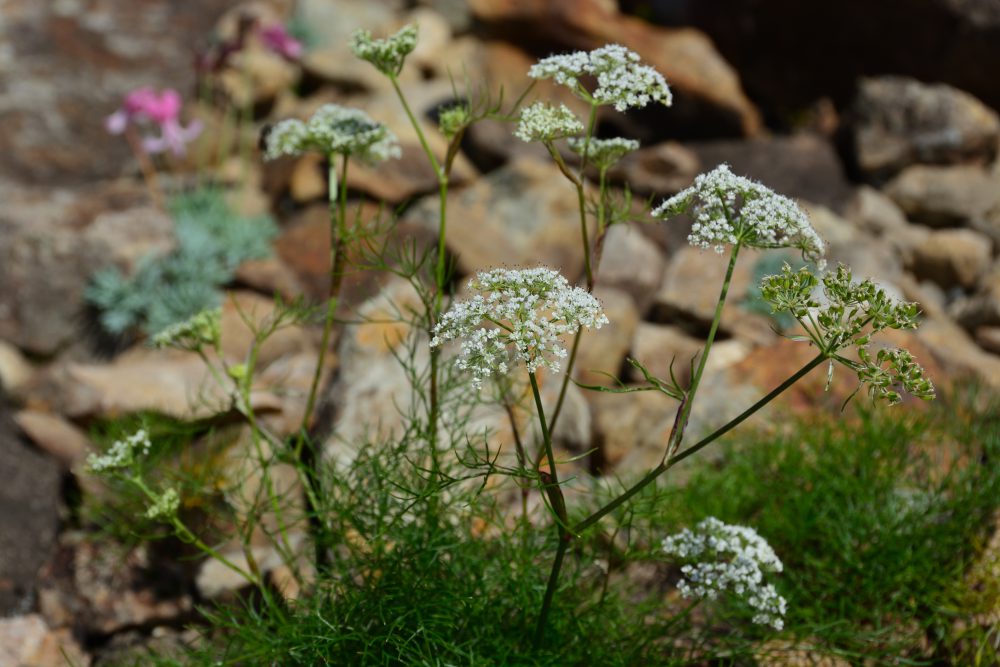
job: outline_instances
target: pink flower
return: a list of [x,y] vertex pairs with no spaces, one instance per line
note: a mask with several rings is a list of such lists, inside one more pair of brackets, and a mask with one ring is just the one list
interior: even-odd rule
[[290,60],[298,60],[302,55],[303,51],[303,47],[300,41],[294,38],[283,25],[278,24],[274,24],[260,28],[258,32],[261,40],[267,48],[280,55]]
[[158,153],[169,149],[177,156],[184,155],[185,145],[197,137],[202,131],[202,124],[199,120],[192,121],[186,128],[180,124],[180,113],[182,105],[181,95],[174,89],[166,89],[159,93],[148,87],[143,87],[132,91],[126,96],[121,108],[106,118],[105,127],[110,134],[122,134],[129,124],[152,123],[160,128],[160,136],[143,137],[142,146],[147,153]]

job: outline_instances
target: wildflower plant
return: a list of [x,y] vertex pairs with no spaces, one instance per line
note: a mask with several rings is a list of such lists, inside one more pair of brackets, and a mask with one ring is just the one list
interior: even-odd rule
[[416,25],[411,24],[405,26],[393,35],[384,39],[377,39],[372,36],[371,32],[363,30],[357,32],[352,36],[351,47],[357,57],[373,64],[379,71],[388,76],[393,77],[398,76],[402,70],[407,55],[415,49],[417,43],[418,31]]
[[770,625],[777,630],[782,630],[787,603],[773,585],[765,581],[766,574],[782,572],[782,563],[768,543],[753,528],[726,524],[713,517],[701,521],[693,530],[686,528],[662,541],[662,551],[686,563],[681,568],[683,578],[677,586],[683,597],[714,600],[722,593],[729,593],[742,600],[754,610],[753,622]]
[[542,366],[554,371],[559,371],[559,361],[568,355],[561,338],[582,327],[598,329],[609,322],[597,299],[584,290],[571,286],[563,276],[553,270],[541,267],[527,270],[498,269],[479,273],[469,284],[469,289],[476,293],[469,301],[455,303],[441,318],[435,328],[431,346],[436,347],[455,339],[461,339],[461,354],[457,362],[459,368],[470,371],[477,386],[486,378],[494,374],[508,374],[511,360],[522,363],[530,374]]
[[329,156],[334,154],[356,158],[367,164],[374,164],[388,159],[400,157],[401,153],[396,136],[384,125],[375,121],[363,111],[334,104],[322,105],[306,122],[295,119],[286,119],[276,124],[269,132],[266,141],[265,159],[273,160],[285,155],[294,156],[313,151]]
[[526,142],[549,142],[582,133],[585,127],[566,106],[561,104],[557,107],[549,105],[543,102],[538,102],[522,110],[515,136]]

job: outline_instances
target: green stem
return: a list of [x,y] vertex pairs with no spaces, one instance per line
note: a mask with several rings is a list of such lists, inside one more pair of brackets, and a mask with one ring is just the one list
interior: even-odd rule
[[540,473],[544,491],[549,496],[551,505],[556,517],[556,528],[559,545],[549,578],[535,633],[535,647],[539,645],[542,637],[561,568],[565,551],[571,538],[567,529],[568,521],[565,502],[559,482],[552,446],[551,438],[544,412],[535,374],[529,371],[529,377],[543,439],[543,444],[550,470],[548,474]]
[[554,433],[556,424],[562,410],[567,392],[569,382],[575,363],[577,356],[581,338],[584,331],[582,327],[578,327],[574,337],[574,341],[571,350],[555,407],[550,421],[548,427],[550,433]]
[[651,483],[664,472],[726,434],[765,406],[824,361],[828,356],[822,352],[769,393],[732,420],[695,444],[676,454],[658,465],[626,491],[577,524],[572,529],[572,534],[577,535],[597,522],[602,518],[619,507]]
[[681,406],[681,412],[677,422],[677,428],[672,432],[672,437],[668,442],[664,457],[664,462],[678,449],[683,439],[683,435],[704,370],[721,321],[721,318],[741,245],[738,243],[733,246],[729,262],[704,349],[700,357],[698,365],[692,377],[686,397]]
[[328,179],[329,189],[328,195],[330,211],[331,259],[329,297],[317,363],[308,396],[306,407],[299,432],[306,433],[316,404],[319,385],[334,323],[344,271],[345,252],[344,245],[346,234],[346,201],[347,187],[346,183],[349,159],[347,155],[343,155],[340,179],[338,183],[333,153],[329,157]]

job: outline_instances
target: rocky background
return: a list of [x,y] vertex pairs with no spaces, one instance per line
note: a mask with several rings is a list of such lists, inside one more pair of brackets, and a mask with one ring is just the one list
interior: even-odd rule
[[[903,15],[892,5],[849,0],[821,5],[783,0],[470,0],[308,0],[235,3],[229,0],[3,0],[0,8],[0,420],[0,666],[57,664],[100,665],[138,646],[175,643],[195,604],[236,585],[214,569],[167,567],[145,548],[124,551],[90,540],[74,516],[80,493],[100,492],[82,470],[93,420],[148,409],[183,418],[203,416],[193,400],[206,380],[199,360],[134,344],[112,354],[97,344],[82,295],[91,273],[111,262],[127,270],[146,254],[172,247],[171,219],[148,197],[125,141],[105,134],[102,121],[138,86],[175,87],[193,98],[195,58],[216,38],[232,35],[241,14],[308,26],[309,47],[299,63],[251,47],[241,56],[245,75],[222,80],[222,99],[253,107],[256,123],[306,114],[330,101],[361,107],[399,133],[405,155],[375,170],[355,169],[349,181],[354,195],[401,211],[401,234],[428,240],[436,229],[436,183],[392,91],[371,66],[351,57],[346,39],[358,27],[383,35],[412,20],[421,24],[420,46],[408,62],[401,84],[433,137],[435,109],[454,98],[448,72],[517,96],[536,57],[619,41],[664,73],[677,96],[673,108],[601,115],[598,134],[639,138],[644,147],[618,167],[613,178],[657,202],[721,162],[803,202],[831,249],[830,255],[904,299],[919,301],[926,318],[917,333],[897,336],[923,363],[942,391],[970,379],[1000,389],[1000,117],[1000,6],[993,0],[910,0]],[[490,120],[476,126],[463,144],[449,204],[448,246],[462,275],[499,264],[553,266],[576,278],[582,272],[574,192],[538,147],[512,140],[509,125]],[[686,246],[684,222],[613,227],[607,238],[597,291],[614,325],[584,339],[579,366],[588,382],[607,382],[597,371],[620,374],[631,355],[665,376],[670,357],[690,358],[707,330],[724,267],[719,257]],[[219,166],[217,177],[231,184],[231,204],[248,213],[272,212],[281,224],[273,258],[243,265],[224,308],[225,355],[239,360],[251,341],[238,309],[266,318],[274,291],[323,298],[327,258],[324,166],[313,156],[245,169],[235,157]],[[763,266],[753,256],[741,262],[718,344],[691,425],[701,430],[738,411],[803,363],[809,351],[774,334],[769,317],[753,307],[752,287]],[[650,394],[616,395],[574,391],[558,433],[560,447],[575,453],[597,448],[585,466],[592,472],[636,473],[657,460],[672,419],[671,405]],[[354,326],[338,342],[326,404],[338,417],[341,438],[370,421],[400,385],[383,331]],[[284,331],[263,350],[258,406],[279,431],[296,423],[317,351],[318,332],[301,328]],[[791,392],[782,409],[838,406],[854,386],[844,374],[825,395],[825,367]],[[386,308],[382,291],[406,297],[394,283],[364,277],[351,284],[348,301],[368,314]],[[203,105],[191,109],[208,127],[202,142],[217,140],[223,120],[218,107]],[[535,91],[579,107],[575,99],[549,86]]]

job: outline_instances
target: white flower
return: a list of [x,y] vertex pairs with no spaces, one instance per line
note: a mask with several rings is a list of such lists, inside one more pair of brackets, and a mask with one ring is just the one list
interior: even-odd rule
[[271,160],[286,155],[297,155],[309,151],[317,151],[326,155],[339,154],[355,157],[369,164],[400,157],[401,153],[396,136],[384,125],[375,121],[363,111],[334,104],[327,104],[320,107],[307,122],[291,118],[277,123],[266,137],[265,159]]
[[551,106],[542,102],[538,102],[524,109],[521,114],[518,126],[514,133],[517,137],[526,142],[538,141],[547,142],[580,133],[584,130],[584,126],[575,116],[569,108],[562,104],[558,107]]
[[[528,76],[535,79],[551,79],[570,88],[576,95],[589,102],[593,101],[599,104],[613,105],[615,109],[622,112],[630,108],[643,108],[653,101],[668,106],[672,104],[672,94],[663,76],[650,66],[640,64],[640,56],[619,44],[611,44],[589,52],[582,51],[545,58],[531,67]],[[591,92],[586,90],[579,79],[586,76],[596,77],[597,87]]]
[[527,270],[496,269],[478,274],[468,285],[476,293],[470,300],[456,303],[441,319],[435,328],[431,346],[439,346],[453,339],[462,339],[458,368],[471,371],[476,386],[494,373],[506,374],[511,361],[524,363],[529,372],[535,372],[540,365],[558,372],[558,359],[566,357],[567,352],[560,339],[563,335],[576,332],[579,327],[598,328],[609,322],[597,299],[583,289],[570,286],[567,280],[556,271],[541,267]]
[[408,24],[395,34],[385,39],[374,39],[371,33],[366,30],[359,30],[353,34],[351,42],[351,49],[356,56],[371,63],[382,73],[393,77],[399,74],[402,69],[406,56],[413,51],[417,43],[418,30],[416,25]]
[[151,444],[148,434],[143,428],[124,439],[114,442],[111,448],[103,455],[92,454],[88,456],[87,465],[90,470],[96,473],[109,472],[129,468],[136,462],[139,457],[148,454]]
[[582,156],[586,146],[588,162],[595,165],[599,168],[607,168],[613,165],[626,155],[638,149],[640,145],[638,141],[622,138],[610,138],[606,139],[592,138],[588,141],[582,138],[573,138],[568,139],[568,144],[571,150]]
[[156,497],[145,513],[146,518],[154,520],[160,519],[168,521],[176,515],[180,505],[180,499],[176,490],[172,488],[168,488],[165,492]]
[[720,254],[726,244],[762,248],[794,247],[800,249],[807,259],[819,260],[824,252],[824,243],[811,225],[804,211],[793,201],[750,179],[734,175],[726,164],[721,164],[712,171],[699,175],[692,186],[666,200],[652,212],[653,217],[666,218],[689,212],[694,221],[688,240],[694,246],[704,248],[714,247]]
[[187,320],[168,326],[152,337],[152,343],[156,348],[175,347],[182,349],[196,350],[206,345],[215,346],[220,336],[221,308],[215,308],[202,311]]
[[686,529],[663,540],[662,547],[665,553],[687,561],[701,561],[686,564],[680,569],[685,578],[678,583],[678,589],[683,596],[716,599],[720,593],[729,592],[744,600],[755,612],[752,622],[770,625],[779,630],[783,627],[783,617],[786,611],[786,602],[772,585],[764,582],[764,574],[782,572],[782,563],[768,543],[751,528],[726,524],[710,516],[698,524],[694,531]]

